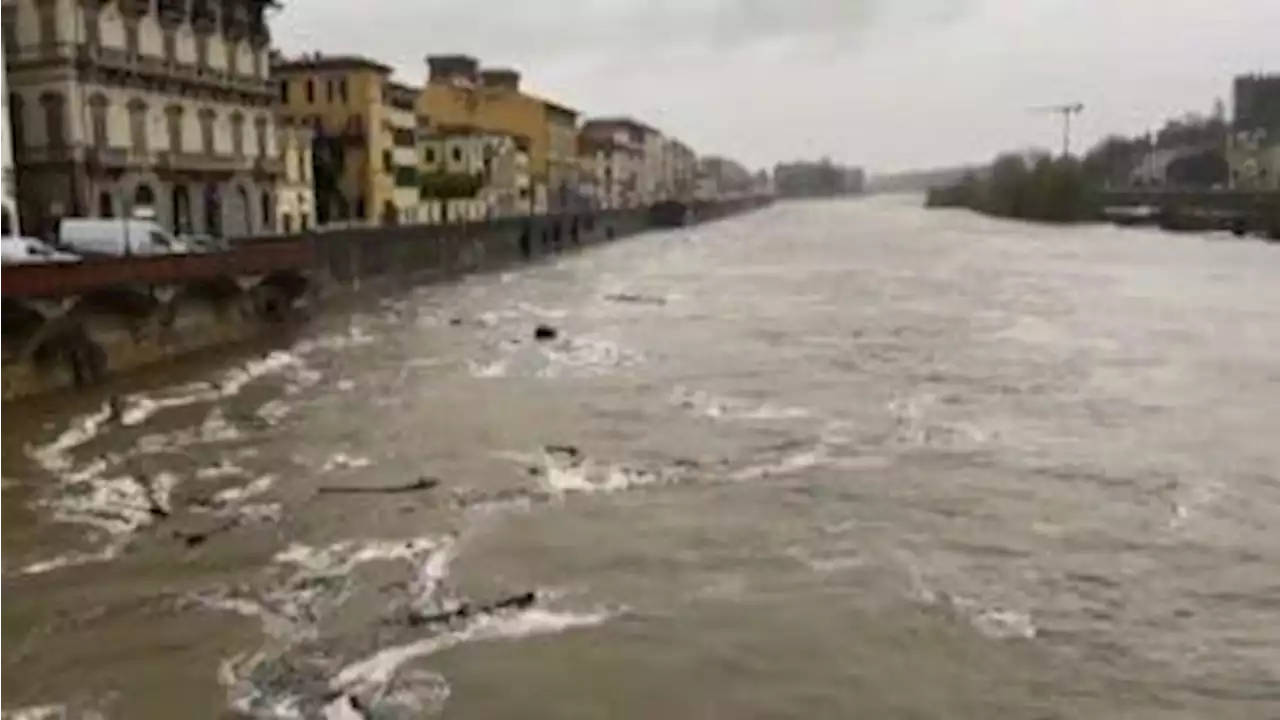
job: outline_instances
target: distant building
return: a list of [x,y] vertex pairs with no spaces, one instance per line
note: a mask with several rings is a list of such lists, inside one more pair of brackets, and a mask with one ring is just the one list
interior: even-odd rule
[[420,171],[423,181],[423,202],[429,206],[431,222],[466,222],[545,211],[531,191],[527,139],[506,133],[488,131],[469,126],[438,125],[429,129],[419,137]]
[[699,197],[703,199],[714,199],[753,192],[756,180],[751,171],[737,161],[721,156],[705,156],[699,160],[698,178]]
[[634,141],[627,133],[613,134],[587,122],[579,137],[579,155],[587,181],[592,189],[596,206],[605,209],[616,209],[641,206],[640,181],[644,166],[644,152],[642,144]]
[[529,164],[535,204],[557,212],[575,202],[578,170],[577,133],[578,110],[529,94],[520,89],[520,72],[507,68],[482,68],[476,58],[466,55],[435,55],[427,58],[429,77],[418,103],[418,111],[441,125],[474,127],[484,131],[502,133],[527,139]]
[[1230,187],[1238,189],[1280,190],[1280,133],[1269,133],[1263,129],[1252,131],[1235,131],[1228,139],[1226,158],[1230,174]]
[[798,162],[775,165],[773,180],[775,192],[781,197],[828,197],[844,195],[861,194],[865,189],[865,173],[859,168],[841,166],[824,159],[818,162]]
[[[626,162],[632,170],[615,181],[623,184],[626,192],[638,205],[650,205],[668,196],[665,186],[670,158],[670,148],[661,132],[645,123],[626,117],[591,118],[583,124],[580,133],[597,139],[607,139],[620,148],[627,148],[628,153],[639,152],[639,164],[635,164],[635,156],[629,154]],[[625,187],[633,182],[634,177],[634,187]]]
[[1245,75],[1235,77],[1233,85],[1233,112],[1232,125],[1237,132],[1244,131],[1265,130],[1273,134],[1280,134],[1280,74],[1267,74]]

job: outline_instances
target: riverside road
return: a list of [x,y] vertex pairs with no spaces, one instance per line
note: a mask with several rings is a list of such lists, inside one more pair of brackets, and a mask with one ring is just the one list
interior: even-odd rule
[[[1236,719],[1280,718],[1280,251],[1264,243],[1098,226],[1056,229],[918,208],[918,198],[875,198],[854,202],[787,203],[700,227],[652,233],[515,271],[355,301],[275,343],[124,378],[90,395],[51,397],[6,406],[3,438],[5,717],[212,718],[815,718]],[[537,325],[555,327],[555,339],[534,340]]]

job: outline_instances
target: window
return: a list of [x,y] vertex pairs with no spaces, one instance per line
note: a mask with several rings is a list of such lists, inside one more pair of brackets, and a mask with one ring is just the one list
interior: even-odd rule
[[48,146],[54,148],[62,148],[66,146],[65,99],[61,93],[49,91],[41,95],[40,100],[44,112]]
[[280,80],[278,82],[279,100],[282,105],[287,105],[289,102],[290,88],[290,84],[288,80]]
[[163,51],[165,60],[172,63],[177,61],[176,40],[175,32],[171,29],[166,29],[163,33]]
[[384,172],[392,172],[393,169],[392,154],[391,150],[383,150],[382,156],[383,168]]
[[114,217],[114,204],[112,195],[107,191],[101,191],[98,196],[98,216],[104,218],[110,218]]
[[257,116],[254,121],[254,125],[256,137],[257,153],[258,157],[265,158],[268,156],[268,119],[264,116]]
[[305,92],[306,102],[309,104],[315,104],[315,81],[312,79],[306,79]]
[[233,155],[241,158],[244,154],[244,145],[245,119],[242,113],[235,111],[230,116],[231,127],[232,151]]
[[428,164],[434,164],[436,161],[436,156],[434,148],[428,147],[424,149],[424,162]]
[[326,94],[328,102],[333,103],[337,99],[336,90],[336,82],[332,79],[326,80]]
[[105,148],[109,146],[108,131],[108,102],[106,96],[100,93],[95,93],[90,99],[90,107],[92,138],[93,146],[99,148]]
[[198,31],[195,35],[195,45],[197,66],[201,68],[206,68],[209,66],[208,57],[208,48],[209,38],[207,34]]
[[158,231],[152,230],[149,234],[150,243],[155,247],[168,249],[172,249],[169,238],[164,234]]
[[227,40],[226,53],[228,72],[234,76],[240,74],[240,42],[233,40]]
[[347,82],[345,78],[340,78],[338,81],[338,94],[341,102],[345,104],[348,100],[347,87]]
[[126,54],[131,57],[136,57],[139,53],[139,31],[138,22],[136,18],[125,20],[125,46]]
[[269,191],[263,190],[261,197],[262,223],[264,228],[272,227],[273,204]]
[[40,3],[38,20],[41,45],[47,48],[54,48],[58,43],[57,3]]
[[213,155],[215,151],[214,124],[216,116],[215,111],[209,108],[205,108],[200,111],[199,121],[201,128],[201,145],[203,152],[207,155]]
[[2,17],[3,37],[3,47],[17,49],[21,46],[18,40],[18,12],[16,4],[11,4],[7,3],[3,5]]
[[170,151],[174,153],[182,153],[184,145],[182,114],[182,106],[174,104],[166,107],[166,118],[168,133]]
[[458,163],[462,162],[463,158],[463,152],[461,147],[455,145],[452,149],[452,157],[454,162]]
[[293,216],[287,213],[282,216],[282,232],[285,234],[291,234],[293,231]]
[[147,105],[141,99],[135,98],[129,102],[128,108],[130,119],[130,132],[131,146],[137,153],[145,153],[147,149]]

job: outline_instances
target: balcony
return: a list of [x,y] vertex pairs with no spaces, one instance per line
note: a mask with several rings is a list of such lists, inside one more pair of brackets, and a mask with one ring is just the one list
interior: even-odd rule
[[250,163],[246,158],[229,155],[197,153],[178,153],[167,151],[158,154],[157,166],[162,169],[182,173],[197,173],[230,174],[249,169]]
[[125,148],[94,146],[86,149],[84,153],[85,163],[91,168],[107,170],[127,170],[147,167],[151,165],[154,159],[154,154],[150,152],[133,148]]
[[284,160],[280,157],[270,157],[258,156],[253,163],[253,170],[255,174],[269,176],[279,176],[283,174],[284,170]]

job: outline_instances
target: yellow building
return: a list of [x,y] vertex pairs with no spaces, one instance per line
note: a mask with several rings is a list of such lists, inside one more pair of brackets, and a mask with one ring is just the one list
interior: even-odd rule
[[287,234],[309,231],[315,224],[315,201],[312,180],[312,146],[313,132],[309,126],[280,123],[277,127],[278,141],[283,162],[283,170],[278,181],[276,193],[276,231]]
[[313,55],[277,63],[273,68],[279,99],[280,114],[285,121],[308,125],[316,132],[314,180],[317,222],[394,224],[418,219],[418,186],[415,140],[417,90],[391,82],[391,68],[363,57]]
[[480,69],[478,59],[465,55],[429,56],[429,78],[418,102],[418,110],[440,125],[475,127],[485,131],[527,138],[529,171],[532,177],[533,195],[548,198],[549,210],[554,211],[567,204],[577,180],[577,110],[520,91],[520,73],[510,69]]

